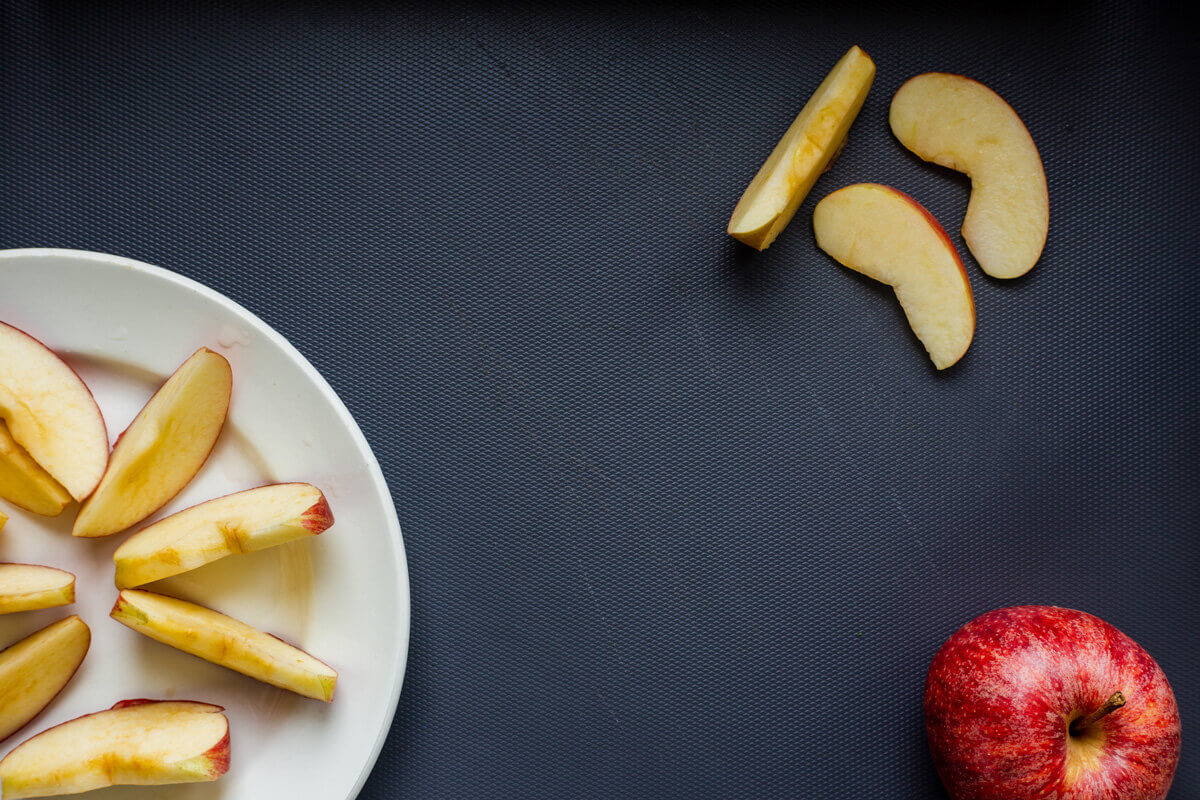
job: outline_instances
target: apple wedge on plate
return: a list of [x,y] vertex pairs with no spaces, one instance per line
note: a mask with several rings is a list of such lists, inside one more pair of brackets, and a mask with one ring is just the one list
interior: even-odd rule
[[974,335],[975,311],[970,284],[957,251],[941,226],[919,203],[896,189],[876,184],[854,184],[834,192],[822,199],[814,211],[814,229],[818,246],[842,265],[892,286],[914,333],[925,347],[937,370],[955,364],[965,353]]
[[119,702],[112,709],[80,717],[49,729],[25,741],[0,761],[0,786],[5,800],[77,793],[117,785],[156,785],[212,781],[227,773],[230,761],[229,725],[221,707],[193,701],[165,701],[135,700]]
[[201,348],[176,370],[148,402],[114,446],[109,465],[94,493],[82,506],[71,533],[79,537],[100,537],[123,531],[158,510],[187,485],[206,461],[224,424],[232,391],[232,372],[226,359],[208,348]]
[[71,495],[22,448],[11,435],[6,424],[0,418],[0,497],[30,512],[45,516],[57,516],[73,501]]
[[[41,342],[11,326],[0,321],[0,422],[6,430],[0,438],[0,494],[23,507],[29,507],[22,493],[11,494],[10,484],[17,480],[13,475],[35,467],[34,483],[44,483],[47,476],[70,499],[81,501],[92,493],[104,473],[109,456],[107,432],[102,415],[90,391],[72,368]],[[54,510],[52,504],[50,514],[58,513],[66,503]]]
[[326,499],[319,489],[306,483],[288,483],[264,486],[232,494],[191,507],[152,524],[130,537],[114,552],[117,588],[134,587],[194,569],[229,555],[257,551],[323,532],[333,524],[333,517]]
[[1049,208],[1046,178],[1039,153],[1022,120],[1000,96],[981,83],[959,75],[929,72],[908,80],[893,97],[889,117],[890,127],[900,143],[923,159],[967,174],[973,185],[962,229],[963,239],[983,270],[994,278],[1015,278],[1027,272],[1036,263],[1047,240]]
[[0,614],[42,609],[71,604],[75,599],[75,575],[52,567],[26,564],[0,563]]
[[155,640],[261,681],[308,697],[328,702],[332,700],[337,680],[337,671],[301,650],[244,623],[208,608],[176,598],[140,590],[121,590],[111,613],[112,618]]
[[[77,616],[72,616],[48,626],[0,652],[0,741],[4,740],[37,716],[62,690],[72,678],[88,651],[91,639],[89,627]],[[9,798],[6,788],[4,797]]]

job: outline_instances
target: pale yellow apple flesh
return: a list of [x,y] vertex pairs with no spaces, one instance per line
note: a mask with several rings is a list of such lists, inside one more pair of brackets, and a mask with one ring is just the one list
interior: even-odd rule
[[68,572],[50,567],[26,564],[0,563],[0,614],[42,609],[71,604],[75,599],[75,576]]
[[75,372],[50,349],[26,333],[0,322],[0,417],[17,443],[76,500],[82,500],[92,493],[104,473],[109,454],[107,432],[100,411],[87,387]]
[[120,532],[148,516],[168,502],[187,485],[207,459],[224,424],[232,390],[232,372],[225,358],[206,348],[201,348],[177,369],[149,401],[118,440],[113,450],[108,468],[94,494],[81,507],[72,534],[81,537],[98,537]]
[[915,200],[892,188],[875,184],[855,184],[841,189],[823,198],[814,210],[814,229],[819,247],[844,266],[892,286],[911,327],[939,370],[956,363],[968,348],[974,333],[975,313],[969,281],[954,246],[936,220]]
[[111,614],[114,619],[155,640],[261,681],[312,698],[328,702],[332,700],[337,678],[336,671],[303,651],[246,624],[208,608],[175,598],[139,590],[122,590]]
[[18,506],[34,513],[46,516],[57,516],[73,500],[70,494],[23,449],[12,437],[5,423],[0,419],[0,496]]
[[962,231],[967,246],[986,273],[997,278],[1015,278],[1027,272],[1038,261],[1047,237],[1049,208],[1046,178],[1038,151],[1022,120],[998,94],[976,81],[957,75],[930,72],[908,80],[895,95],[890,108],[890,125],[899,142],[923,159],[968,174],[973,185]]
[[212,781],[222,776],[229,769],[230,753],[229,723],[220,706],[188,701],[124,701],[109,710],[83,716],[44,731],[21,744],[0,761],[0,779],[4,800],[71,794],[117,785],[156,785]]
[[[78,616],[72,616],[48,626],[0,652],[0,741],[4,740],[31,721],[57,696],[72,678],[88,651],[90,644],[90,631]],[[6,786],[4,798],[10,797]]]
[[845,54],[816,90],[755,176],[736,206],[727,229],[729,235],[759,250],[765,250],[786,226],[817,180],[840,151],[849,131],[867,96],[875,74],[875,65],[866,53],[855,45]]
[[137,586],[194,569],[229,555],[253,552],[321,533],[333,524],[333,518],[329,506],[319,489],[304,482],[264,486],[215,499],[181,511],[139,531],[122,544],[114,554],[117,588]]

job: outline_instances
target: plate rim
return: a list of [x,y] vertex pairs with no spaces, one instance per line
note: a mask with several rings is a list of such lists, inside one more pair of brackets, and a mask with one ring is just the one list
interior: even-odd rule
[[365,463],[375,489],[387,500],[387,532],[393,543],[396,599],[401,608],[402,635],[398,637],[395,672],[382,725],[356,779],[346,795],[347,800],[357,797],[375,766],[394,721],[406,673],[411,631],[411,593],[404,542],[395,503],[379,462],[357,422],[337,393],[304,355],[282,335],[253,312],[229,297],[197,281],[165,268],[124,256],[69,248],[0,248],[0,265],[9,259],[63,257],[127,268],[153,279],[161,280],[222,306],[256,329],[279,347],[302,371],[331,403],[335,412],[347,427]]

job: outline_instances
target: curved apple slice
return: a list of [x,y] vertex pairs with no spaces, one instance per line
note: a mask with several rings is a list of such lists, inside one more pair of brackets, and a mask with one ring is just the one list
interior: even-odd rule
[[0,419],[0,496],[16,505],[34,513],[46,516],[57,516],[73,499],[69,493],[24,450],[12,437],[5,423]]
[[117,785],[156,785],[212,781],[228,772],[230,757],[229,723],[220,706],[190,701],[140,701],[119,702],[109,710],[86,715],[49,729],[25,741],[0,761],[0,784],[5,800],[77,793]]
[[140,590],[122,590],[111,613],[112,618],[155,640],[256,679],[310,698],[331,702],[336,685],[337,672],[319,660],[273,636],[211,609],[172,597]]
[[7,425],[13,439],[78,501],[92,494],[104,473],[108,458],[108,439],[104,421],[91,393],[76,373],[50,349],[24,332],[0,321],[0,417]]
[[328,503],[320,490],[306,483],[290,483],[264,486],[228,495],[183,510],[141,530],[124,542],[114,554],[117,588],[137,586],[194,569],[229,555],[257,551],[323,532],[334,523]]
[[0,563],[0,614],[42,609],[71,604],[75,599],[75,576],[69,572],[45,566],[11,563]]
[[806,104],[746,189],[736,206],[727,229],[729,235],[759,250],[765,250],[787,225],[817,180],[840,151],[870,89],[875,73],[875,63],[858,47],[854,45],[837,63]]
[[[0,741],[4,740],[32,720],[58,695],[71,679],[87,654],[90,644],[90,630],[78,616],[70,616],[39,631],[0,652]],[[4,798],[10,797],[5,787]]]
[[176,370],[150,400],[117,441],[108,468],[94,494],[81,507],[72,532],[77,537],[99,537],[119,532],[142,520],[167,503],[187,485],[207,459],[224,424],[232,391],[232,372],[226,359],[207,348],[201,348]]
[[921,158],[969,175],[973,186],[961,233],[968,247],[985,272],[995,278],[1015,278],[1025,273],[1035,265],[1047,239],[1049,208],[1046,179],[1038,150],[1021,119],[999,95],[980,83],[959,75],[929,72],[910,79],[898,90],[891,104],[889,122],[898,141]]
[[914,199],[892,188],[876,184],[856,184],[842,188],[823,198],[814,210],[814,229],[819,247],[844,266],[892,286],[912,329],[939,370],[956,363],[968,348],[974,333],[975,311],[969,281],[954,246],[936,220]]

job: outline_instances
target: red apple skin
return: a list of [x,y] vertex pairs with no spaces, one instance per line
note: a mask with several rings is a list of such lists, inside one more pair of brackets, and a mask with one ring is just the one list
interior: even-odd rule
[[[958,800],[1161,800],[1168,794],[1180,753],[1180,718],[1174,694],[1160,666],[1137,643],[1111,625],[1085,612],[1049,606],[1023,606],[993,610],[964,625],[943,644],[930,666],[925,687],[924,708],[926,728],[937,772],[951,797]],[[1127,703],[1096,723],[1089,731],[1095,757],[1082,757],[1067,729],[1071,721],[1097,710],[1116,691],[1123,692]]]
[[334,518],[330,507],[323,493],[320,500],[304,512],[300,519],[302,527],[313,532],[318,535],[329,528],[334,524]]

